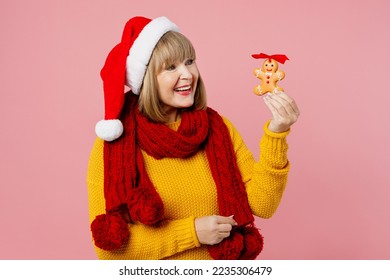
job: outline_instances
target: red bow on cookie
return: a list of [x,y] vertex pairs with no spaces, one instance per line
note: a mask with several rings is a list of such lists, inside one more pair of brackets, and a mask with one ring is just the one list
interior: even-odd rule
[[273,59],[278,62],[284,64],[285,61],[288,60],[289,60],[287,56],[283,54],[268,55],[263,53],[259,53],[261,54],[252,54],[252,57],[256,59],[260,59],[262,58],[269,59]]

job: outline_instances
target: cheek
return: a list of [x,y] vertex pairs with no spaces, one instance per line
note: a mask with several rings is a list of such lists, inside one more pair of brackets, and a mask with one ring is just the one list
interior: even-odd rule
[[197,80],[199,77],[199,73],[197,70],[193,75],[193,77]]
[[197,69],[193,71],[192,72],[192,77],[195,82],[198,80],[199,76],[199,71],[198,73]]
[[160,91],[169,90],[167,89],[173,88],[176,83],[176,80],[172,77],[166,76],[164,76],[157,79],[157,80]]

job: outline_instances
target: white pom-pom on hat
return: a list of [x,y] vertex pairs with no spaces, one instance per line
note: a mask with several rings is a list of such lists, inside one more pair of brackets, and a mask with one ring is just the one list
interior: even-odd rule
[[144,17],[134,17],[127,22],[124,28],[121,41],[111,50],[101,71],[101,76],[103,81],[105,105],[105,119],[97,123],[95,129],[97,136],[106,141],[112,141],[120,137],[123,132],[123,126],[119,118],[124,102],[124,88],[125,84],[129,86],[131,91],[135,94],[139,94],[143,81],[147,66],[154,49],[159,40],[166,32],[173,31],[178,31],[178,27],[166,17],[160,17],[152,20]]
[[98,122],[97,123],[95,127],[95,131],[98,137],[106,141],[112,141],[118,138],[122,135],[123,131],[123,126],[121,121],[117,119],[113,119],[115,120],[102,120]]

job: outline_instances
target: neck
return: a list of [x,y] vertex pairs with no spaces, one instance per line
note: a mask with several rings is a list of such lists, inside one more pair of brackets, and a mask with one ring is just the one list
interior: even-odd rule
[[181,113],[180,112],[177,108],[171,108],[170,110],[166,111],[167,117],[167,119],[166,124],[173,123],[177,121],[180,117]]

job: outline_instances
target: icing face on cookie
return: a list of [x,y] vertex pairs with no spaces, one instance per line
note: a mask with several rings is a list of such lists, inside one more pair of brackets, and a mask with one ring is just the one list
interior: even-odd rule
[[263,64],[262,67],[263,72],[268,72],[275,73],[278,69],[278,63],[273,59],[266,59]]

